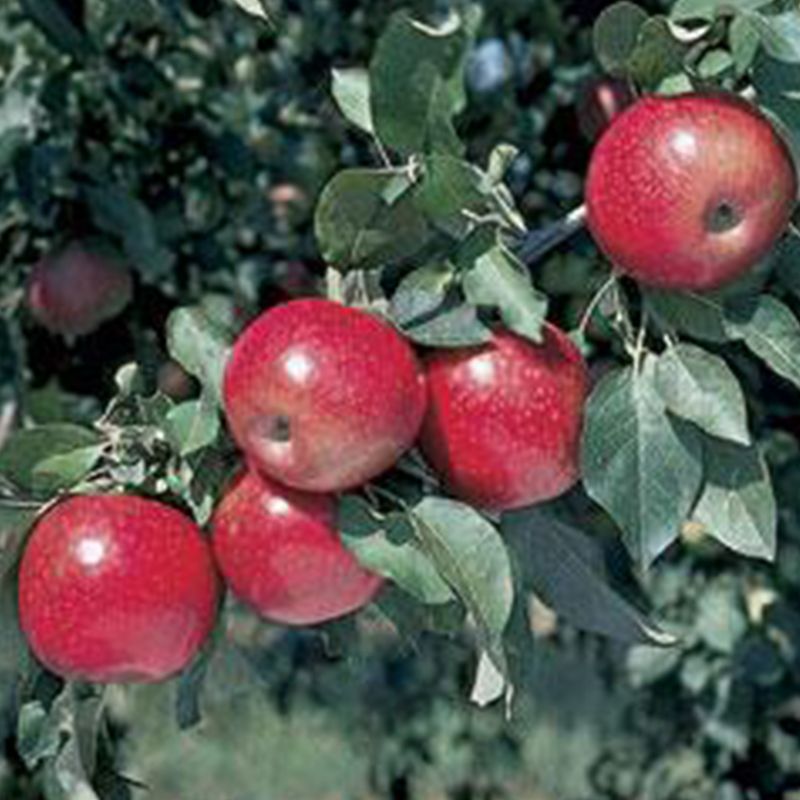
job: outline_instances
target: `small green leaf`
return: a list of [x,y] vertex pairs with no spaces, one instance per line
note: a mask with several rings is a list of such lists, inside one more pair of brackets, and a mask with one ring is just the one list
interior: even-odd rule
[[370,85],[368,72],[362,68],[353,68],[349,69],[332,69],[332,94],[341,112],[346,119],[361,130],[373,136],[374,132],[370,103]]
[[68,456],[75,451],[81,451],[74,459],[68,458],[56,466],[65,469],[65,474],[68,478],[70,471],[84,465],[100,442],[98,434],[91,430],[71,424],[53,424],[17,431],[9,439],[0,452],[0,473],[16,487],[37,496],[48,496],[66,487],[60,474],[50,471],[46,466],[41,470],[36,469],[41,463],[52,462],[58,456]]
[[125,255],[138,272],[149,280],[154,281],[165,279],[171,273],[175,258],[169,249],[161,243],[156,219],[151,210],[140,200],[123,187],[110,185],[98,187],[88,187],[84,189],[93,222],[103,232],[114,235],[122,241]]
[[64,490],[73,487],[88,475],[103,453],[105,445],[101,443],[82,448],[78,448],[66,453],[57,454],[44,459],[36,464],[33,470],[32,477],[34,491],[39,491],[45,493]]
[[434,28],[412,20],[404,11],[393,15],[378,43],[369,69],[374,127],[380,141],[404,158],[414,154],[439,152],[459,155],[464,151],[453,124],[453,119],[465,106],[463,75],[465,58],[480,17],[477,6],[468,7],[463,18],[453,13],[438,27]]
[[767,295],[761,295],[753,311],[729,313],[727,327],[739,338],[743,339],[748,348],[768,365],[774,372],[792,382],[795,386],[800,387],[800,323],[788,307],[774,297]]
[[764,48],[771,57],[782,62],[794,64],[800,63],[800,11],[796,9],[773,15],[754,13],[748,16],[749,21],[759,34]]
[[388,578],[420,601],[427,604],[438,604],[454,601],[454,596],[448,585],[439,574],[428,556],[421,550],[414,538],[413,526],[402,513],[383,517],[374,512],[364,500],[356,496],[348,495],[339,500],[338,525],[343,543],[353,552],[363,566]]
[[15,567],[26,535],[36,516],[37,508],[31,505],[9,500],[0,499],[0,586]]
[[702,451],[695,429],[670,416],[656,386],[654,357],[646,357],[638,375],[630,368],[611,373],[598,384],[588,401],[582,447],[582,472],[586,490],[621,526],[625,543],[638,565],[644,570],[675,540],[695,501],[702,480]]
[[481,652],[479,658],[475,677],[470,695],[470,701],[483,708],[495,702],[505,695],[508,684],[506,676],[495,664],[488,652]]
[[756,60],[753,68],[752,79],[758,95],[759,105],[778,120],[781,131],[794,151],[795,158],[800,160],[800,70],[787,68],[785,64],[762,53]]
[[266,0],[233,0],[234,3],[245,12],[250,15],[271,23],[272,22],[270,5]]
[[483,647],[491,656],[497,667],[502,668],[502,636],[511,614],[514,596],[510,561],[503,542],[495,528],[477,512],[468,506],[449,499],[428,496],[412,510],[412,517],[421,545],[431,558],[440,573],[463,601],[476,623]]
[[729,443],[708,439],[705,444],[705,486],[693,514],[693,519],[700,523],[712,536],[731,549],[746,556],[774,560],[776,546],[777,510],[769,472],[763,457],[757,447],[741,447]]
[[341,271],[375,268],[410,257],[422,249],[428,238],[428,226],[423,215],[410,200],[408,190],[413,186],[411,176],[386,170],[351,169],[342,171],[335,175],[323,190],[318,202],[315,218],[315,233],[320,251],[327,262]]
[[190,374],[197,378],[218,405],[222,406],[222,383],[225,366],[230,353],[230,338],[228,332],[216,323],[199,307],[183,307],[175,310],[169,316],[166,327],[167,347],[170,356],[176,361]]
[[547,297],[535,289],[527,272],[522,265],[502,243],[493,232],[478,231],[459,253],[459,266],[465,270],[462,279],[463,290],[468,301],[474,305],[496,309],[506,327],[512,331],[537,343],[542,342],[542,327],[546,317],[548,305]]
[[744,394],[735,376],[723,360],[691,344],[680,344],[668,349],[656,362],[656,386],[670,412],[697,425],[709,434],[745,445],[750,443]]
[[220,422],[217,404],[212,391],[204,391],[199,399],[187,401],[176,406],[170,410],[165,419],[165,433],[180,455],[186,456],[212,444],[216,439],[220,430]]
[[95,52],[94,46],[83,29],[70,18],[58,0],[21,0],[22,9],[36,25],[46,36],[51,43],[63,51],[77,58],[87,58]]
[[596,57],[605,71],[611,74],[624,74],[627,68],[628,60],[635,50],[640,30],[648,19],[648,15],[644,10],[634,3],[624,0],[608,7],[601,13],[594,24],[593,41]]
[[726,323],[726,305],[724,300],[712,294],[662,292],[649,290],[644,294],[649,309],[653,315],[664,327],[682,332],[701,340],[714,343],[724,343],[736,338],[728,329]]
[[688,46],[673,36],[666,17],[652,17],[642,24],[638,31],[636,47],[627,59],[626,73],[644,87],[655,88],[666,79],[681,73]]
[[735,13],[756,9],[770,4],[774,0],[677,0],[670,13],[671,19],[678,22],[689,21],[693,20],[711,22],[721,13]]
[[628,642],[665,645],[674,643],[674,638],[657,627],[616,591],[606,573],[603,547],[599,540],[591,537],[535,507],[505,514],[502,523],[502,531],[526,585],[552,609],[578,628]]
[[760,36],[746,15],[739,15],[735,17],[728,28],[728,41],[737,76],[743,76],[750,70],[756,58],[760,45]]
[[732,54],[726,50],[721,48],[717,48],[708,51],[701,59],[697,65],[697,71],[700,77],[704,79],[710,79],[719,77],[734,66],[734,60]]
[[786,237],[779,246],[775,270],[782,285],[788,289],[796,298],[800,299],[800,235],[793,234]]
[[715,651],[731,655],[739,641],[747,632],[747,619],[741,596],[737,588],[727,582],[718,582],[707,589],[699,599],[698,606],[699,611],[695,624],[696,631],[708,647]]

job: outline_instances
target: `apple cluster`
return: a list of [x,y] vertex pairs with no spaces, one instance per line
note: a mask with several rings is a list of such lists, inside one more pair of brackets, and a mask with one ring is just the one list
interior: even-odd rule
[[[320,298],[292,300],[263,312],[236,340],[223,378],[224,409],[230,431],[243,453],[243,468],[224,492],[212,517],[210,542],[185,515],[160,503],[128,495],[72,497],[56,504],[35,526],[22,560],[19,579],[20,623],[37,657],[57,674],[96,682],[160,680],[184,668],[214,627],[223,583],[268,621],[307,626],[346,615],[371,601],[384,580],[363,568],[340,540],[336,527],[338,494],[365,486],[392,467],[417,445],[448,493],[491,514],[542,502],[566,492],[579,478],[578,451],[589,373],[580,352],[563,330],[545,323],[538,343],[499,328],[485,345],[418,353],[395,328],[370,313]],[[589,228],[617,270],[650,287],[704,291],[736,280],[766,254],[786,227],[797,197],[797,179],[790,152],[764,116],[744,102],[728,96],[695,94],[672,98],[643,98],[621,113],[601,136],[592,156],[586,188]],[[81,326],[67,321],[72,309],[44,314],[50,284],[63,285],[64,256],[37,268],[30,292],[33,309],[53,325],[79,334]],[[72,252],[68,262],[89,280],[111,289],[128,285],[119,272],[101,280],[93,257]],[[602,96],[604,114],[612,101]]]

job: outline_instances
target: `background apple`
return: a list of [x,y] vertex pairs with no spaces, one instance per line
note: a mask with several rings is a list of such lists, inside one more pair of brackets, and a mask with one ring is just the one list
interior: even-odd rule
[[421,425],[425,404],[424,376],[408,343],[390,327],[367,313],[326,300],[309,299],[290,302],[263,313],[237,340],[225,373],[224,390],[226,414],[232,433],[253,464],[287,485],[306,490],[335,491],[357,486],[389,468],[413,442]]
[[38,522],[32,533],[21,562],[19,580],[19,610],[22,629],[37,658],[52,671],[66,678],[97,682],[150,682],[164,679],[186,667],[214,626],[218,601],[218,581],[210,549],[197,526],[180,512],[157,502],[128,495],[103,496],[78,496],[59,503]]
[[577,93],[576,110],[579,127],[585,138],[590,142],[595,142],[617,116],[637,99],[629,81],[604,76],[590,78],[581,85]]
[[765,256],[786,227],[797,198],[797,176],[790,152],[763,114],[736,97],[720,94],[694,94],[674,97],[646,97],[617,118],[595,148],[589,169],[586,191],[589,227],[597,242],[616,267],[645,285],[676,290],[703,290],[716,288],[738,278]]
[[250,470],[236,479],[217,507],[212,522],[214,551],[223,576],[235,594],[269,620],[294,625],[310,625],[345,615],[368,603],[382,585],[382,579],[362,568],[351,552],[342,545],[336,530],[336,504],[333,496],[300,492],[289,489]]
[[120,313],[130,301],[132,293],[132,280],[129,270],[100,245],[86,245],[76,242],[46,256],[34,266],[26,287],[26,300],[28,308],[36,321],[51,332],[69,337],[75,337],[91,333],[104,322]]
[[497,332],[492,342],[479,348],[436,352],[426,359],[429,394],[429,405],[420,440],[423,451],[453,494],[475,505],[496,511],[522,507],[555,497],[570,488],[578,478],[578,446],[588,379],[581,353],[561,330],[546,324],[541,346],[508,332]]

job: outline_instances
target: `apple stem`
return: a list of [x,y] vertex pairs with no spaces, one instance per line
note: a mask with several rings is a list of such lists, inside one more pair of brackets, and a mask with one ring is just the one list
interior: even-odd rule
[[617,275],[613,273],[602,285],[596,292],[589,302],[581,318],[578,329],[581,335],[584,334],[589,324],[594,313],[608,292],[616,283]]
[[568,239],[584,227],[587,216],[587,209],[585,205],[581,205],[570,212],[562,218],[539,229],[528,232],[517,249],[517,256],[526,265],[531,266],[552,250]]

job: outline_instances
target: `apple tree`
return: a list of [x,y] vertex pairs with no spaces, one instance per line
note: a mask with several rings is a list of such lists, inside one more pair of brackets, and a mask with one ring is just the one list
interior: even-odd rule
[[[115,3],[25,0],[18,9],[50,60],[44,76],[10,56],[0,124],[2,235],[9,268],[3,278],[3,409],[0,457],[0,730],[26,779],[48,799],[132,797],[109,720],[108,697],[122,684],[176,679],[176,720],[185,729],[201,721],[206,680],[229,648],[247,649],[255,677],[269,667],[270,651],[239,640],[242,621],[310,628],[335,651],[360,653],[375,626],[418,651],[439,635],[471,649],[469,699],[480,708],[498,704],[511,723],[524,705],[535,642],[532,608],[547,608],[564,626],[631,645],[627,666],[639,687],[678,677],[687,707],[707,721],[702,735],[723,753],[710,769],[696,753],[690,780],[661,775],[641,749],[626,763],[624,737],[598,761],[595,787],[610,797],[701,797],[721,774],[736,792],[735,759],[748,750],[724,728],[748,671],[760,676],[769,642],[780,665],[799,638],[766,585],[782,581],[781,565],[753,566],[747,613],[736,618],[738,590],[694,561],[775,560],[780,530],[796,536],[797,430],[776,437],[800,390],[800,231],[795,224],[798,198],[800,11],[783,0],[681,0],[652,14],[627,0],[607,7],[594,22],[591,44],[605,78],[583,88],[584,132],[595,139],[585,166],[585,204],[524,209],[514,191],[514,166],[526,155],[524,142],[469,141],[465,74],[474,68],[484,11],[479,4],[392,11],[380,32],[367,30],[361,63],[328,58],[332,138],[346,142],[335,156],[321,125],[273,86],[276,118],[305,130],[324,169],[308,196],[291,185],[261,186],[257,163],[287,160],[301,170],[307,151],[272,140],[259,117],[257,68],[245,53],[267,37],[282,59],[282,11],[258,0],[235,0],[218,30],[203,39],[201,3],[132,4],[120,20]],[[48,408],[30,391],[40,327],[67,353],[95,334],[87,362],[114,387],[75,408]],[[88,88],[63,103],[64,61],[111,72],[108,108],[93,118]],[[578,289],[558,296],[546,279],[574,247],[592,253]],[[151,12],[187,35],[193,60],[149,31]],[[103,331],[122,325],[125,363],[103,348]],[[271,294],[264,292],[262,248],[280,251]],[[719,670],[711,709],[692,704]],[[120,137],[115,159],[98,146],[98,132]],[[211,82],[221,68],[247,90]],[[245,120],[246,136],[224,126],[228,118]],[[58,144],[40,144],[56,124],[63,132]],[[261,230],[267,195],[272,225]],[[688,595],[700,586],[707,606]],[[720,629],[717,614],[740,630]]]

